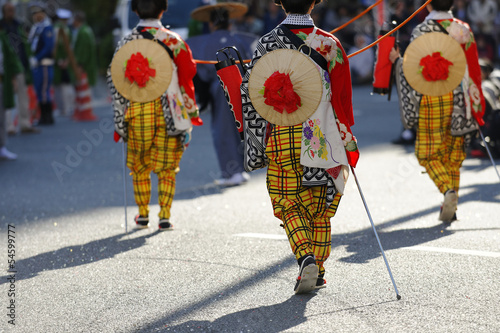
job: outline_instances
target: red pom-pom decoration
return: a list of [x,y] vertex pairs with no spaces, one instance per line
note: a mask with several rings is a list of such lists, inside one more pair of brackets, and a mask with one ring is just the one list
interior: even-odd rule
[[276,71],[264,82],[264,92],[265,104],[273,107],[275,111],[282,113],[285,111],[290,114],[297,110],[301,105],[301,97],[294,91],[292,82],[291,82],[289,74],[286,74]]
[[145,87],[150,78],[151,77],[155,77],[156,73],[155,69],[150,68],[148,59],[143,56],[139,51],[131,56],[126,65],[125,76],[131,83],[136,82],[138,86],[142,88]]
[[449,66],[453,65],[453,63],[441,56],[441,52],[435,52],[431,55],[427,55],[421,59],[419,65],[422,66],[421,72],[424,77],[426,81],[435,81],[444,80],[448,79],[449,73]]

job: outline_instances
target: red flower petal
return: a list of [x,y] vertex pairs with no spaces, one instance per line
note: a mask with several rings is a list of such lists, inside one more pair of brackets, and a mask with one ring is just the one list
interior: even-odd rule
[[151,77],[155,77],[156,73],[156,70],[149,67],[149,63],[148,59],[143,56],[140,52],[135,53],[137,54],[132,54],[128,61],[126,65],[125,76],[131,83],[136,82],[139,87],[145,87],[150,78]]
[[299,95],[295,93],[292,83],[288,74],[281,73],[276,71],[265,81],[264,86],[265,87],[264,92],[265,104],[273,106],[274,110],[281,113],[285,110],[289,113],[296,111],[301,104],[301,100]]
[[419,65],[422,66],[422,74],[427,81],[431,81],[446,80],[449,75],[449,66],[453,65],[453,63],[441,56],[441,52],[435,52],[431,55],[427,55],[421,59]]

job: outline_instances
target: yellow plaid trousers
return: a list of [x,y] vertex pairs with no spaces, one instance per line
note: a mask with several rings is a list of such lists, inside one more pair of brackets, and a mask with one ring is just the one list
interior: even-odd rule
[[415,148],[415,153],[419,162],[426,170],[431,179],[436,185],[441,193],[445,193],[448,190],[453,189],[458,193],[460,178],[460,168],[466,156],[463,136],[451,136],[451,117],[453,109],[453,94],[451,91],[448,95],[435,97],[431,96],[423,96],[420,104],[419,117]]
[[300,163],[302,124],[294,126],[276,126],[273,130],[266,148],[266,154],[270,161],[267,173],[267,188],[273,205],[274,215],[282,221],[293,252],[297,259],[305,255],[314,254],[319,268],[319,274],[326,273],[323,265],[329,256],[331,249],[331,232],[330,219],[335,215],[341,196],[337,193],[332,204],[327,208],[326,203],[326,185],[322,186],[308,187],[302,186],[303,167]]
[[175,191],[176,174],[179,170],[179,165],[183,152],[183,147],[178,137],[168,135],[161,102],[159,97],[156,101],[144,103],[131,102],[124,120],[128,123],[127,165],[132,172],[135,201],[139,208],[139,215],[144,216],[149,216],[149,205],[151,193],[151,182],[150,175],[152,170],[158,177],[158,200],[160,208],[159,219],[170,218],[170,211]]

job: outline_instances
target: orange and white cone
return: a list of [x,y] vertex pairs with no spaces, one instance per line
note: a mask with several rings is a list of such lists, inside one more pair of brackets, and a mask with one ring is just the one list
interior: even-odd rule
[[93,114],[92,104],[91,91],[87,78],[87,74],[82,71],[80,78],[77,82],[75,89],[76,94],[75,105],[75,109],[73,117],[74,121],[93,121],[97,120],[97,116]]
[[36,120],[40,119],[41,111],[39,107],[38,101],[35,90],[33,85],[32,84],[28,86],[29,110],[30,110],[30,121],[32,125]]

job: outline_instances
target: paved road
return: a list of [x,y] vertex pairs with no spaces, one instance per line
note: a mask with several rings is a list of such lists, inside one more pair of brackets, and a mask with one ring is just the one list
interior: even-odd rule
[[[17,162],[0,161],[0,270],[0,331],[33,332],[500,332],[500,185],[489,160],[467,159],[464,164],[458,222],[446,228],[436,220],[442,197],[416,162],[412,148],[390,145],[401,129],[396,101],[387,102],[386,97],[369,95],[370,87],[359,87],[354,90],[355,128],[362,155],[356,171],[402,298],[398,301],[353,178],[349,182],[333,225],[333,252],[326,266],[328,287],[313,295],[293,296],[293,284],[298,269],[278,221],[274,218],[265,187],[265,172],[254,173],[249,183],[236,188],[222,189],[212,184],[218,172],[208,127],[196,128],[193,140],[182,161],[172,215],[175,231],[158,233],[156,227],[138,231],[124,228],[122,146],[112,141],[110,107],[105,98],[105,89],[97,91],[96,113],[101,119],[93,123],[75,123],[66,118],[58,118],[55,127],[45,127],[40,135],[12,137],[8,147],[19,155]],[[129,221],[136,212],[130,178],[126,177]],[[9,259],[15,259],[15,282],[7,272]],[[11,243],[16,255],[9,258],[8,247],[9,224],[11,232]],[[151,217],[160,211],[154,195]],[[15,326],[8,324],[15,314]]]

